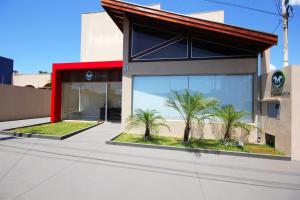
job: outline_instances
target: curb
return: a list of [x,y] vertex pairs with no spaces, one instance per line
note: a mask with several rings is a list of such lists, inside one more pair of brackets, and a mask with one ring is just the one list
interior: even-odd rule
[[[101,122],[89,127],[81,129],[77,131],[61,136],[56,136],[46,135],[30,133],[26,133],[12,132],[6,130],[10,130],[12,129],[3,130],[5,131],[0,131],[0,134],[17,137],[34,138],[48,139],[57,140],[63,140],[84,131],[99,125],[103,123],[104,122]],[[46,123],[41,123],[43,124],[39,124],[37,125],[48,124]],[[23,126],[26,127],[30,127],[28,126]],[[22,127],[17,127],[20,128],[24,128]]]
[[29,125],[23,126],[19,126],[7,129],[1,130],[0,131],[5,131],[3,132],[8,131],[9,131],[13,129],[22,128],[27,128],[28,127],[42,125],[49,124],[52,122],[44,122],[42,123]]
[[239,152],[230,151],[214,150],[198,148],[180,147],[168,146],[149,144],[132,143],[128,142],[118,142],[110,140],[111,141],[106,141],[105,143],[109,145],[116,145],[134,147],[146,148],[155,149],[169,150],[180,151],[190,152],[197,153],[203,153],[219,155],[227,155],[245,157],[258,158],[265,159],[282,160],[287,161],[291,161],[291,157],[262,154],[253,153]]

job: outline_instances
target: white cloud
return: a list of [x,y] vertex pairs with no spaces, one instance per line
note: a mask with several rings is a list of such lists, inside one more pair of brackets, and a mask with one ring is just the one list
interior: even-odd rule
[[290,0],[289,3],[291,5],[300,5],[300,0]]
[[278,69],[277,68],[275,65],[271,64],[270,65],[270,71],[274,71]]

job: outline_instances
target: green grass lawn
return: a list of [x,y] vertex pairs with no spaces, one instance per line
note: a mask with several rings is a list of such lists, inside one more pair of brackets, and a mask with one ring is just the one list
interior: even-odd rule
[[77,131],[84,128],[87,128],[96,124],[96,122],[60,122],[56,123],[47,124],[39,125],[35,125],[28,127],[13,129],[9,131],[24,133],[30,133],[46,135],[61,136]]
[[146,141],[144,139],[143,135],[132,134],[122,133],[121,135],[114,139],[114,141],[122,142],[126,142],[146,144],[152,144],[168,146],[186,147],[195,148],[200,148],[216,150],[222,150],[242,152],[255,153],[265,154],[278,155],[283,155],[285,154],[281,152],[272,147],[267,145],[255,144],[245,144],[243,148],[242,147],[232,146],[225,146],[222,141],[218,140],[204,139],[190,139],[189,143],[187,144],[183,144],[181,138],[171,137],[160,136],[156,135],[152,135],[150,140]]

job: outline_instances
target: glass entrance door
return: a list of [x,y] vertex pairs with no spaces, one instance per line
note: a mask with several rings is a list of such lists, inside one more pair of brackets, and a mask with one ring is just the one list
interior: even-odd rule
[[113,121],[117,120],[117,121],[121,120],[121,91],[122,87],[121,82],[108,82],[107,85],[107,92],[108,96],[107,101],[107,119]]
[[81,82],[72,82],[70,83],[63,83],[63,106],[62,104],[63,111],[63,119],[76,120],[100,120],[101,116],[106,114],[101,112],[105,106],[106,98],[106,83],[98,82],[89,83]]
[[121,82],[67,82],[63,84],[62,118],[66,120],[121,120]]

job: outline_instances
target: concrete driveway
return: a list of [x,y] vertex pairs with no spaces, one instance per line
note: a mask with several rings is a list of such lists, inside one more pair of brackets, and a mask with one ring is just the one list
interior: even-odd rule
[[0,135],[0,199],[57,200],[122,199],[135,200],[172,199],[189,200],[244,199],[265,199],[280,200],[285,199],[294,200],[300,200],[300,162],[288,161],[283,161],[203,154],[197,154],[193,153],[119,146],[111,146],[103,143],[117,134],[120,128],[120,124],[103,124],[63,141],[27,138],[11,138]]

